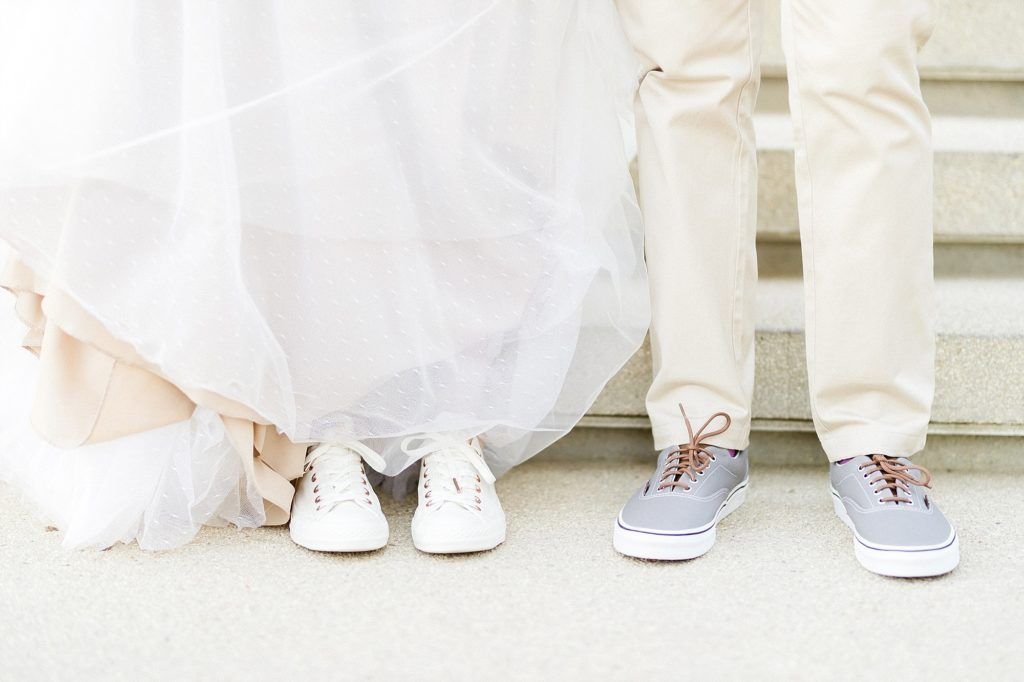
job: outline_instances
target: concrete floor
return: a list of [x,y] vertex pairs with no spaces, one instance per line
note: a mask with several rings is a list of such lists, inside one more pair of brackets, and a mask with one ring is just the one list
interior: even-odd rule
[[704,558],[680,564],[642,562],[617,556],[610,544],[611,523],[620,504],[648,473],[646,464],[561,458],[535,460],[512,472],[498,486],[510,518],[508,543],[491,554],[442,558],[417,554],[407,531],[414,501],[387,502],[393,530],[392,545],[379,553],[351,557],[319,555],[292,546],[284,529],[245,531],[209,529],[185,549],[153,555],[125,545],[106,552],[68,553],[19,503],[11,490],[0,488],[0,679],[252,679],[496,680],[547,679],[1018,679],[1024,660],[1024,501],[1019,475],[937,472],[936,498],[959,527],[963,557],[959,570],[941,579],[902,581],[873,576],[855,564],[849,533],[831,513],[824,469],[755,467],[748,503],[721,525],[718,545]]

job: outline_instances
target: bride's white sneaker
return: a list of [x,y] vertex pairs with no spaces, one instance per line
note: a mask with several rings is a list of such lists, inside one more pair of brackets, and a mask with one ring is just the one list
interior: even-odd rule
[[[440,434],[427,434],[406,439],[402,448],[412,456],[422,456],[418,491],[419,503],[412,521],[412,536],[415,548],[428,553],[464,553],[490,550],[502,543],[506,536],[506,518],[494,488],[495,478],[484,460],[479,439],[467,441]],[[410,447],[419,441],[419,447]]]
[[327,552],[360,552],[376,550],[386,546],[389,536],[389,527],[378,500],[365,474],[364,461],[377,471],[383,471],[385,463],[381,456],[359,441],[333,444],[322,444],[308,451],[303,475],[298,484],[293,504],[290,525],[290,536],[296,544],[311,550]]

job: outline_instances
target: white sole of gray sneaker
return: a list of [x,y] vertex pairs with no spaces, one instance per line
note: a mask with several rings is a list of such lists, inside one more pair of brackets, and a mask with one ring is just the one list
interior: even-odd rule
[[719,509],[713,522],[706,528],[695,532],[663,533],[623,527],[620,518],[616,520],[613,536],[613,548],[623,555],[641,559],[673,561],[694,559],[708,552],[716,542],[716,528],[719,522],[741,506],[746,499],[748,484],[746,480],[732,490]]
[[927,548],[913,547],[877,547],[863,539],[858,533],[842,502],[833,489],[832,496],[835,513],[854,534],[854,556],[864,568],[879,575],[902,578],[918,578],[939,576],[950,572],[956,568],[960,559],[958,539],[954,530],[949,540],[941,545]]

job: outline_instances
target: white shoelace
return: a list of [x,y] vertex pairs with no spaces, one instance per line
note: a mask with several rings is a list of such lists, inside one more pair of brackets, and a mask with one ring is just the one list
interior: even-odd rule
[[372,507],[374,503],[369,482],[366,477],[363,465],[364,461],[376,471],[383,472],[386,464],[383,457],[359,441],[349,441],[340,443],[323,443],[308,451],[305,461],[304,473],[313,472],[311,480],[314,485],[315,502],[317,511],[329,512],[338,505],[347,502],[354,502]]
[[[479,441],[476,437],[468,442],[446,434],[431,433],[407,438],[402,443],[402,450],[411,457],[423,459],[423,471],[426,508],[439,509],[446,503],[454,504],[468,510],[482,511],[481,482],[495,483],[495,477],[483,458]],[[417,442],[421,444],[416,447],[412,446]]]

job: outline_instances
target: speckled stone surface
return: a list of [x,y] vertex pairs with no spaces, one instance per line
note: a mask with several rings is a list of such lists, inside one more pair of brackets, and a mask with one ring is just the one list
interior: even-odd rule
[[[932,37],[921,54],[922,90],[934,118],[935,170],[935,224],[937,242],[1024,243],[1024,33],[1024,4],[1016,0],[934,0],[936,26]],[[760,150],[759,235],[774,239],[794,239],[798,233],[790,140],[783,144],[758,127]],[[787,112],[785,70],[779,35],[779,0],[769,0],[767,29],[763,61],[764,80],[758,102],[759,119],[783,118]]]
[[0,678],[7,680],[292,680],[643,680],[714,679],[861,680],[896,675],[905,680],[1014,679],[1024,663],[1024,552],[1024,498],[1019,477],[971,474],[938,474],[934,497],[959,527],[963,562],[951,576],[903,582],[868,574],[854,561],[851,536],[831,512],[824,469],[773,468],[754,463],[750,498],[720,526],[717,546],[702,559],[676,564],[623,559],[611,549],[611,525],[620,505],[648,473],[649,461],[606,463],[581,455],[573,460],[533,460],[497,484],[510,518],[508,543],[492,553],[448,558],[417,554],[407,531],[414,501],[385,502],[393,527],[393,542],[384,551],[357,557],[319,555],[293,546],[282,528],[245,531],[212,528],[181,550],[153,555],[125,545],[106,552],[70,553],[59,548],[58,532],[47,532],[0,486]]
[[[921,56],[922,71],[926,77],[938,78],[986,76],[992,78],[1019,79],[1024,72],[1024,4],[1017,0],[933,0],[935,29]],[[768,28],[762,62],[765,72],[774,74],[784,71],[784,61],[779,34],[779,0],[768,0]]]

